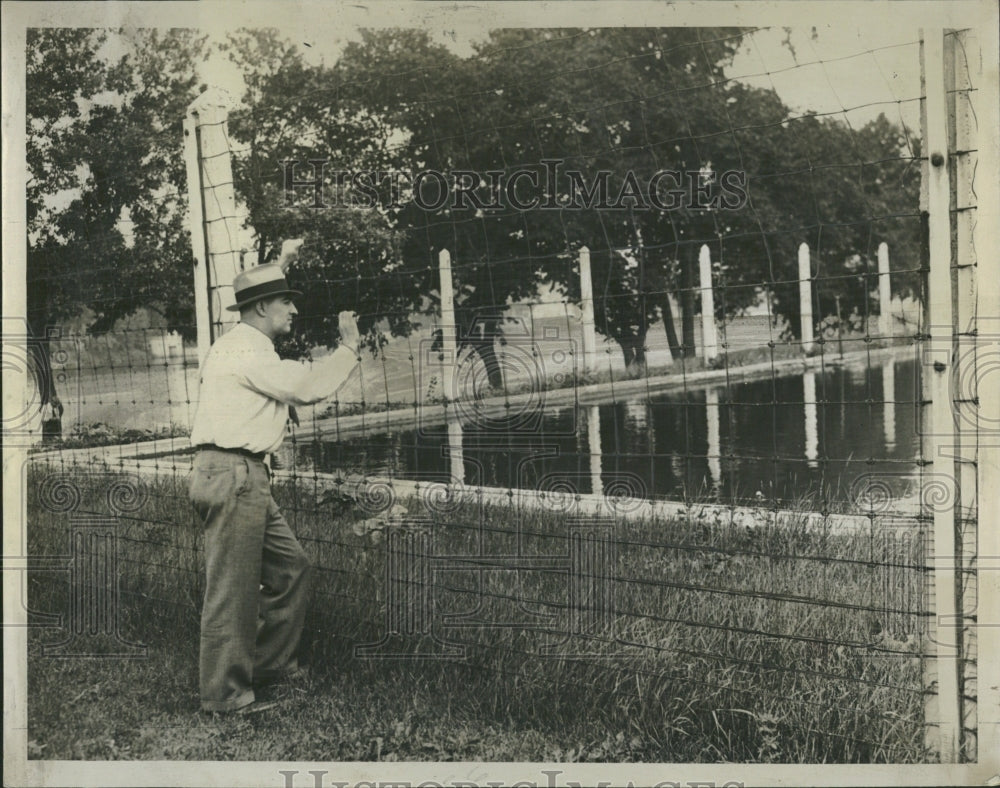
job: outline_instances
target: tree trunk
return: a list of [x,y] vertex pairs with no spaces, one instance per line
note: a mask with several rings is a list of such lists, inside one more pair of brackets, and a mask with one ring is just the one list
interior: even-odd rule
[[641,334],[635,337],[621,340],[619,343],[622,349],[625,366],[627,371],[630,375],[641,376],[645,370],[646,366],[646,354],[645,347],[646,333],[642,332]]
[[638,287],[640,298],[639,332],[636,338],[633,353],[632,365],[627,367],[630,373],[635,373],[638,377],[645,372],[646,364],[646,353],[645,349],[648,332],[648,311],[646,274],[647,268],[647,259],[641,231],[635,219],[634,213],[631,208],[629,212],[638,254],[639,273],[638,271]]
[[502,371],[496,351],[494,342],[495,336],[488,336],[469,341],[470,348],[478,355],[485,365],[490,386],[499,389],[503,387],[504,383]]
[[38,389],[40,407],[51,406],[51,418],[42,423],[43,440],[59,439],[62,433],[61,417],[64,411],[55,384],[55,376],[51,365],[50,348],[50,341],[45,328],[45,322],[36,318],[28,323],[29,333],[28,351],[30,356],[31,371]]
[[626,369],[629,369],[635,361],[635,346],[631,341],[623,340],[619,343],[622,350],[624,363]]
[[695,324],[696,294],[695,269],[697,249],[696,245],[691,243],[682,255],[682,285],[681,298],[682,320],[682,350],[684,358],[693,358],[695,354]]
[[[499,322],[496,318],[471,316],[468,329],[460,344],[465,344],[481,359],[486,369],[488,382],[491,388],[500,389],[504,386],[504,379],[502,370],[495,346],[496,341],[500,338]],[[459,317],[460,325],[464,325],[467,318],[463,315]]]
[[674,319],[668,294],[664,294],[660,307],[672,360],[677,361],[681,359],[682,353],[674,324]]

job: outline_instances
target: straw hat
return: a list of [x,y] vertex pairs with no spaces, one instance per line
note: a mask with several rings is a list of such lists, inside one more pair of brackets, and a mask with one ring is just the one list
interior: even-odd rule
[[289,287],[282,269],[278,264],[271,263],[257,266],[238,274],[235,278],[233,284],[234,290],[235,304],[226,308],[230,311],[238,311],[243,307],[258,300],[284,294],[295,295],[302,295],[302,293]]

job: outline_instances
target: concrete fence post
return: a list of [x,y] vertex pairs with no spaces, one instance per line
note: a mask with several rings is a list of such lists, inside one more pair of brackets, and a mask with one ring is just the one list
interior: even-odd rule
[[798,268],[801,326],[801,343],[803,352],[810,353],[814,347],[814,334],[812,301],[810,253],[808,243],[802,242],[798,250]]
[[[1000,556],[1000,495],[995,494],[1000,487],[1000,383],[997,362],[1000,358],[1000,291],[1000,258],[995,252],[996,229],[1000,222],[1000,188],[995,178],[983,180],[976,177],[975,211],[966,211],[963,203],[958,204],[963,213],[974,213],[966,230],[970,243],[961,242],[961,247],[975,252],[975,277],[980,284],[975,295],[977,314],[973,361],[979,366],[974,377],[978,398],[972,430],[976,433],[978,460],[976,468],[977,543],[974,556]],[[979,565],[976,598],[971,600],[982,611],[993,611],[989,622],[980,617],[969,630],[975,637],[974,652],[985,657],[977,661],[976,689],[978,712],[976,727],[979,758],[984,759],[991,753],[1000,753],[1000,659],[994,658],[1000,651],[1000,572]],[[962,64],[978,69],[979,89],[967,92],[975,122],[970,134],[969,152],[975,150],[975,159],[964,163],[965,155],[959,159],[958,176],[971,179],[975,173],[995,173],[1000,171],[1000,103],[990,97],[989,85],[996,85],[1000,51],[994,25],[990,31],[960,33]]]
[[591,273],[590,252],[588,247],[584,246],[579,249],[579,262],[581,295],[583,354],[583,373],[592,373],[596,371],[596,341],[593,290]]
[[450,253],[446,248],[439,252],[439,270],[441,303],[442,379],[446,408],[449,437],[450,471],[454,483],[462,483],[464,476],[464,461],[462,449],[462,428],[458,403],[462,396],[457,389],[455,375],[458,359],[457,327]]
[[203,363],[211,343],[238,322],[238,314],[225,309],[234,303],[232,282],[240,268],[240,218],[237,213],[227,123],[229,99],[225,91],[211,89],[202,94],[189,105],[184,123],[184,142],[189,200],[189,226],[195,260],[194,281],[199,363]]
[[933,603],[923,642],[925,686],[937,690],[927,695],[925,706],[925,738],[928,748],[946,763],[958,761],[961,736],[960,662],[959,599],[957,592],[957,544],[955,526],[956,487],[954,454],[955,432],[951,385],[955,317],[953,312],[948,117],[944,55],[944,32],[940,29],[922,30],[921,67],[924,99],[922,117],[924,149],[929,160],[923,171],[922,201],[927,208],[928,246],[927,302],[924,307],[928,336],[924,341],[921,369],[923,407],[921,456],[928,466],[921,476],[921,486],[930,484],[950,506],[929,506],[921,495],[921,512],[931,524],[928,597]]
[[706,244],[701,247],[699,255],[703,349],[702,354],[706,365],[718,356],[718,350],[717,333],[714,315],[714,299],[711,268],[711,256],[709,246]]
[[891,295],[891,278],[889,264],[889,252],[887,243],[883,242],[879,244],[877,255],[879,280],[878,278],[879,306],[879,330],[880,338],[884,341],[891,339],[893,333],[892,326]]

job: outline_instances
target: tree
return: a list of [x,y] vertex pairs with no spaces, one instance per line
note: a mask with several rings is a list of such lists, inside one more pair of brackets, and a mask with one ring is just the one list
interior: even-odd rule
[[[522,167],[541,169],[547,154],[574,152],[573,164],[588,176],[606,169],[612,176],[609,186],[616,194],[627,167],[614,140],[639,121],[624,115],[609,124],[604,106],[608,98],[630,88],[633,76],[617,64],[622,55],[608,31],[495,31],[470,60],[460,60],[429,43],[423,34],[397,31],[367,34],[362,45],[347,49],[338,65],[344,78],[338,95],[352,106],[386,119],[385,128],[405,131],[396,164],[408,170],[430,170],[451,175],[450,190],[463,173],[498,173],[509,180]],[[524,211],[507,203],[484,210],[472,201],[447,201],[430,209],[411,200],[392,217],[404,234],[404,254],[409,270],[419,272],[426,292],[434,289],[436,253],[446,247],[453,255],[461,342],[481,355],[494,385],[501,381],[493,344],[505,305],[534,295],[539,283],[551,283],[578,298],[578,276],[573,273],[577,249],[585,244],[594,249],[595,281],[603,280],[614,292],[597,302],[598,321],[628,354],[641,362],[646,331],[660,306],[646,288],[665,292],[670,270],[646,264],[646,252],[639,252],[643,228],[634,213],[567,208],[566,184],[556,184],[550,199],[560,206],[557,211]],[[628,283],[631,258],[638,257],[638,282]]]
[[[524,162],[539,162],[557,152],[581,177],[557,181],[552,200],[560,209],[524,215],[512,210],[506,218],[508,236],[521,232],[521,255],[539,261],[539,277],[555,283],[571,298],[579,299],[578,273],[572,263],[581,244],[591,248],[597,325],[621,346],[628,366],[642,369],[649,326],[662,316],[672,336],[673,324],[668,294],[682,285],[690,267],[686,262],[699,236],[692,232],[700,210],[683,204],[670,211],[649,210],[647,188],[657,171],[697,172],[708,159],[699,148],[697,123],[711,120],[711,84],[722,79],[722,69],[740,42],[739,30],[719,30],[706,42],[698,30],[599,30],[575,31],[495,31],[477,53],[484,63],[478,85],[497,86],[481,92],[484,102],[465,113],[468,117],[490,119],[479,127],[503,129],[503,134],[467,134],[466,148],[479,141],[480,167],[509,170]],[[603,185],[607,198],[585,208],[574,199],[573,189]],[[693,302],[685,298],[685,345],[693,353]],[[675,337],[669,336],[675,356],[681,352]]]
[[[598,327],[621,346],[628,365],[642,369],[649,326],[663,317],[674,356],[693,355],[699,248],[711,245],[722,292],[716,300],[718,316],[737,314],[770,289],[777,312],[797,322],[797,246],[808,240],[822,277],[817,299],[822,311],[839,294],[856,306],[867,298],[864,283],[879,231],[902,211],[915,193],[899,131],[884,121],[857,131],[838,121],[808,116],[796,119],[776,94],[727,78],[725,68],[743,41],[743,30],[670,29],[498,30],[462,59],[415,30],[368,31],[330,68],[311,71],[304,101],[295,100],[296,134],[269,133],[268,169],[283,155],[302,159],[334,151],[336,168],[440,173],[423,181],[423,201],[408,193],[394,199],[384,181],[375,181],[376,207],[364,222],[345,208],[340,219],[299,208],[283,217],[275,203],[265,211],[280,227],[299,226],[321,245],[324,232],[339,239],[336,260],[328,252],[319,284],[337,289],[359,276],[370,285],[367,302],[374,316],[394,314],[394,331],[407,331],[409,310],[436,311],[437,255],[444,248],[452,254],[461,345],[480,355],[494,385],[501,381],[494,345],[507,304],[532,297],[540,285],[552,286],[578,301],[577,250],[590,247]],[[284,112],[295,69],[282,57],[245,60],[256,69],[262,61],[276,64],[261,80],[256,112]],[[543,178],[554,157],[578,178],[559,177],[521,195],[540,198],[541,207],[528,208],[487,198],[526,170]],[[667,208],[649,205],[648,185],[663,171],[676,173],[686,197]],[[669,295],[680,297],[683,336],[675,337]],[[725,179],[734,174],[744,177],[723,200],[718,199]],[[366,231],[352,246],[344,232],[352,226]],[[696,197],[699,188],[715,195],[705,204]],[[580,204],[581,190],[593,193]]]
[[[359,328],[373,352],[384,342],[384,334],[405,335],[413,328],[408,319],[418,295],[412,287],[400,288],[399,240],[385,211],[360,208],[340,198],[334,173],[384,168],[388,155],[383,119],[372,113],[360,112],[338,100],[340,76],[333,70],[308,64],[296,46],[280,38],[275,30],[243,30],[231,35],[224,48],[242,73],[247,87],[238,109],[231,113],[229,126],[234,145],[234,176],[237,192],[248,208],[248,225],[254,232],[259,264],[275,257],[284,239],[301,236],[305,241],[296,263],[288,271],[289,282],[305,293],[300,300],[301,322],[295,336],[281,343],[280,352],[298,356],[314,345],[334,345],[338,337],[335,314],[348,307],[359,312]],[[317,205],[312,187],[291,195],[285,188],[286,168],[293,179],[323,178],[322,203]],[[311,167],[307,160],[323,160],[326,165]]]
[[[187,105],[197,93],[194,65],[205,52],[205,40],[188,30],[139,30],[131,32],[65,28],[37,28],[28,30],[26,75],[28,252],[27,281],[29,324],[44,349],[45,328],[89,309],[93,315],[90,332],[108,331],[117,320],[145,306],[162,314],[170,326],[187,334],[194,332],[190,273],[193,260],[185,221],[186,197],[181,125]],[[42,353],[43,378],[54,386],[46,351]],[[56,396],[53,386],[43,397]]]
[[[867,314],[871,292],[877,288],[877,247],[884,240],[891,246],[897,266],[917,265],[919,169],[913,165],[913,153],[905,147],[905,132],[882,116],[855,131],[841,120],[806,115],[784,123],[780,134],[762,135],[760,139],[749,141],[746,147],[755,157],[769,157],[766,170],[754,172],[759,186],[751,182],[751,196],[759,196],[761,228],[767,247],[768,267],[762,280],[773,292],[776,312],[788,320],[792,334],[801,336],[796,259],[796,249],[801,242],[808,242],[814,275],[814,313],[832,315],[839,297],[847,308]],[[914,287],[915,279],[908,275],[896,280],[902,290]]]

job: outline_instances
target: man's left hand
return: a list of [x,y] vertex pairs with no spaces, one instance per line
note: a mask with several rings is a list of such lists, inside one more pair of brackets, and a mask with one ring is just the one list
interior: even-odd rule
[[283,273],[287,273],[288,268],[292,263],[298,259],[299,252],[305,240],[300,238],[298,239],[288,239],[283,241],[280,253],[276,263],[280,266]]
[[352,311],[341,311],[338,316],[338,328],[340,335],[341,345],[351,350],[356,353],[358,351],[360,340],[359,330],[357,324],[356,313]]

